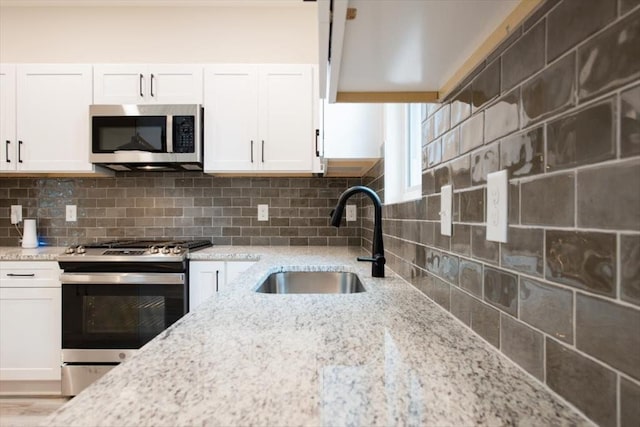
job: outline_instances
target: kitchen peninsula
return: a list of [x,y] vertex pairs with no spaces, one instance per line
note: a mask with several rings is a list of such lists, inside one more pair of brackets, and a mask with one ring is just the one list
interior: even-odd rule
[[[251,260],[257,262],[220,292],[143,347],[138,354],[106,375],[47,419],[46,426],[72,426],[313,425],[591,425],[588,421],[446,312],[388,269],[386,278],[371,278],[370,264],[355,262],[355,256],[364,254],[360,248],[312,247],[216,247],[191,254],[192,260],[230,261]],[[356,272],[362,280],[367,292],[341,295],[274,295],[253,292],[258,283],[270,273],[283,270],[335,270]]]

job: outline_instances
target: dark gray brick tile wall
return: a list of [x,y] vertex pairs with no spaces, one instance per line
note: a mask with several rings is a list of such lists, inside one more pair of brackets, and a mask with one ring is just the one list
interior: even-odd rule
[[[43,243],[54,246],[77,244],[82,242],[121,238],[210,238],[215,244],[236,245],[344,245],[361,246],[360,221],[345,224],[339,230],[329,225],[329,213],[342,191],[352,185],[360,184],[362,179],[330,178],[241,178],[213,177],[198,173],[119,173],[113,178],[0,178],[0,246],[17,246],[19,237],[16,230],[9,222],[10,205],[19,204],[25,208],[25,217],[37,217],[39,238]],[[66,203],[78,205],[78,222],[65,222],[64,216]],[[270,219],[266,222],[257,222],[257,206],[260,202],[270,205]]]
[[[436,113],[445,109],[442,105],[426,107],[424,147],[437,141],[439,151],[423,166],[422,210],[412,219],[401,219],[414,202],[384,207],[388,265],[500,351],[581,410],[598,425],[619,427],[638,424],[640,385],[638,340],[640,336],[640,165],[640,14],[639,0],[548,0],[474,71],[443,103],[450,106],[449,128],[432,129]],[[509,172],[509,226],[507,243],[486,241],[486,175],[502,168]],[[453,236],[440,235],[440,191],[443,184],[453,184],[454,196]],[[372,243],[371,211],[363,221],[362,238],[366,248]],[[442,138],[452,138],[459,131],[459,153],[442,147]],[[362,181],[380,188],[385,176],[379,170]],[[533,41],[536,29],[546,26],[545,42]],[[417,229],[395,226],[395,222],[416,222]],[[545,66],[537,66],[540,57],[545,58]]]
[[546,338],[546,382],[552,389],[572,403],[598,424],[602,426],[616,426],[616,374],[611,370],[587,358],[552,339]]

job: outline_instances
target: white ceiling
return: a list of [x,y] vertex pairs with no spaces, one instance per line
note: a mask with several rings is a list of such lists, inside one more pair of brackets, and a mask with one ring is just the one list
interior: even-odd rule
[[337,91],[342,92],[364,92],[437,91],[463,65],[465,61],[518,5],[519,0],[349,0],[348,7],[357,9],[357,18],[346,21]]

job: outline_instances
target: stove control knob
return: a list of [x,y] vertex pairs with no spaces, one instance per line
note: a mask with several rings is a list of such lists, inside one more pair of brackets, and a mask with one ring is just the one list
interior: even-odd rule
[[166,246],[164,246],[163,248],[162,246],[161,253],[164,254],[169,254],[170,252],[170,248]]
[[84,246],[81,245],[76,248],[76,253],[78,254],[82,254],[86,253],[86,250]]
[[75,248],[73,247],[69,247],[65,249],[65,254],[74,254],[75,252]]
[[176,254],[181,254],[183,252],[183,248],[180,246],[176,246],[172,248],[172,253],[178,255]]
[[159,248],[156,246],[151,246],[149,250],[150,253],[153,254],[157,254],[159,252]]

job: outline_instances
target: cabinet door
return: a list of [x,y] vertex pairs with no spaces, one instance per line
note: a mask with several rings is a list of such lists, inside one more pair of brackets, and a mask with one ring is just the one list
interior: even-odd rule
[[61,288],[0,288],[0,380],[61,380]]
[[39,172],[91,172],[95,170],[89,160],[89,106],[91,102],[91,66],[74,64],[62,65],[34,65],[17,65],[17,137],[19,146],[18,151],[18,169],[22,171]]
[[148,83],[149,83],[147,100],[151,102],[163,104],[202,104],[203,100],[203,72],[201,66],[179,65],[149,65],[149,72]]
[[189,267],[190,271],[189,286],[189,310],[191,311],[198,307],[205,300],[220,290],[220,286],[224,283],[225,269],[225,263],[222,261],[195,261],[190,263]]
[[208,67],[205,71],[204,110],[205,118],[205,149],[204,168],[205,172],[244,171],[254,171],[259,160],[259,143],[257,133],[258,101],[258,67],[254,65],[242,65],[219,65]]
[[228,287],[229,283],[230,283],[238,277],[253,265],[256,263],[252,261],[230,261],[226,263],[226,268],[225,287]]
[[0,171],[12,171],[16,169],[17,160],[16,119],[16,93],[15,70],[15,65],[4,64],[0,64],[0,148]]
[[102,64],[93,66],[93,104],[136,104],[145,103],[150,96],[148,90],[150,83],[150,78],[147,74],[147,70],[146,65],[134,64]]
[[259,105],[259,132],[260,136],[259,155],[261,168],[266,171],[294,171],[311,172],[312,158],[315,139],[315,130],[313,126],[313,100],[312,67],[308,65],[261,65],[259,86],[260,90]]

